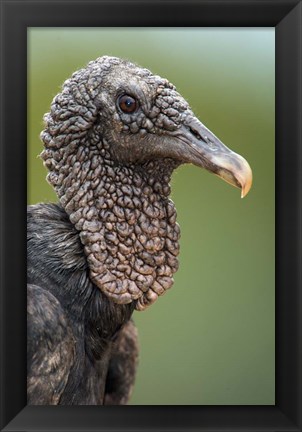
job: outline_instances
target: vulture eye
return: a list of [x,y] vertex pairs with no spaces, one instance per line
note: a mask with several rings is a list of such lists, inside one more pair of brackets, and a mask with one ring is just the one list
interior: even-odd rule
[[125,113],[133,113],[137,108],[138,104],[136,98],[135,100],[132,96],[125,94],[127,95],[123,95],[118,98],[118,105],[121,110]]

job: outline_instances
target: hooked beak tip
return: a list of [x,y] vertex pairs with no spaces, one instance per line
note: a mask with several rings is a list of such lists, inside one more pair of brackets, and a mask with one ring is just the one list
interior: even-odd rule
[[252,184],[252,171],[247,161],[241,156],[233,152],[227,154],[228,158],[224,155],[215,158],[215,162],[219,168],[216,173],[218,176],[228,183],[236,187],[241,189],[241,198],[243,198],[247,195],[251,188]]
[[237,179],[241,186],[241,198],[244,198],[249,192],[251,188],[253,179],[252,172],[251,168],[247,161],[244,158],[240,157],[242,161],[242,168],[238,174]]
[[241,198],[244,198],[249,192],[252,186],[252,179],[251,181],[242,186],[241,191]]
[[251,176],[246,183],[242,185],[241,192],[241,198],[244,198],[249,192],[251,188],[252,184],[252,176]]

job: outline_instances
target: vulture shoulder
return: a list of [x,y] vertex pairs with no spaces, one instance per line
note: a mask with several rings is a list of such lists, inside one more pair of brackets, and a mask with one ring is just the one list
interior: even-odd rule
[[133,322],[129,321],[132,311],[131,306],[119,306],[109,301],[89,279],[85,259],[77,232],[60,206],[53,204],[39,204],[28,208],[28,276],[27,333],[28,337],[27,352],[27,382],[28,404],[37,405],[51,405],[62,404],[67,405],[126,404],[129,400],[135,377],[138,353],[137,331]]
[[27,299],[28,303],[27,314],[27,331],[29,335],[27,347],[28,371],[27,381],[28,395],[28,404],[41,405],[50,405],[57,404],[64,389],[67,383],[70,371],[74,361],[75,347],[75,342],[72,331],[69,325],[64,312],[58,300],[49,292],[38,286],[29,284],[27,288]]

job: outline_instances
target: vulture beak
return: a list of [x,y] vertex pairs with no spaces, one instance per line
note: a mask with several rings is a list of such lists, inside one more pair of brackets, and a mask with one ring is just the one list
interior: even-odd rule
[[192,163],[197,166],[204,168],[220,177],[224,180],[232,185],[241,189],[241,198],[245,197],[251,188],[252,182],[252,171],[247,161],[242,157],[229,149],[208,129],[194,116],[188,116],[182,126],[177,132],[177,139],[181,141],[182,159],[187,163]]

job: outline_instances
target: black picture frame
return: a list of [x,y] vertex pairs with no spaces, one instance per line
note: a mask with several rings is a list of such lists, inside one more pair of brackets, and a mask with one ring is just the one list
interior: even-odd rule
[[[83,1],[71,0],[59,1],[1,0],[1,172],[1,274],[1,431],[62,431],[66,430],[83,431],[161,431],[222,430],[301,431],[301,393],[302,389],[301,372],[301,237],[301,159],[302,71],[301,60],[302,0],[247,0],[127,1]],[[101,27],[105,26],[168,27],[235,26],[246,27],[273,26],[276,33],[276,402],[275,406],[144,406],[110,407],[81,406],[71,407],[26,406],[26,245],[26,101],[27,27]]]

